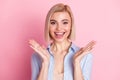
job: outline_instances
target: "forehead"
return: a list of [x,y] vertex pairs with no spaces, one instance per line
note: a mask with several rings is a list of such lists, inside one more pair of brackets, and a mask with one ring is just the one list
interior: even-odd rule
[[63,20],[64,19],[71,20],[70,16],[68,12],[57,12],[53,13],[53,14],[50,19],[51,21],[51,19],[58,20]]

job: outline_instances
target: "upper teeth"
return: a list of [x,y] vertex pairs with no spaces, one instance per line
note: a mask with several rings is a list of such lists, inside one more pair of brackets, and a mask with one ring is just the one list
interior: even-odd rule
[[56,32],[56,34],[63,34],[63,32]]

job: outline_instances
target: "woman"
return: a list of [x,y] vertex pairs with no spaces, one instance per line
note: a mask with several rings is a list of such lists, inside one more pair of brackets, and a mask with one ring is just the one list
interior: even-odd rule
[[42,45],[41,45],[34,40],[29,40],[30,46],[30,47],[37,52],[32,55],[32,80],[90,80],[90,76],[92,59],[92,54],[89,53],[95,44],[95,41],[92,41],[88,43],[85,47],[81,48],[77,47],[72,41],[73,40],[75,36],[74,25],[74,21],[72,13],[70,7],[61,3],[54,5],[49,11],[47,15],[45,25],[45,38],[49,43],[48,47],[46,48]]

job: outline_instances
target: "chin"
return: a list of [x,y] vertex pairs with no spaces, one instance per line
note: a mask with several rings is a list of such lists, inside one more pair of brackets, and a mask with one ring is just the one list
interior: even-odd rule
[[54,38],[54,41],[57,42],[62,42],[67,40],[67,38],[63,38],[59,39]]
[[61,39],[56,39],[53,41],[58,42],[62,42],[66,40]]

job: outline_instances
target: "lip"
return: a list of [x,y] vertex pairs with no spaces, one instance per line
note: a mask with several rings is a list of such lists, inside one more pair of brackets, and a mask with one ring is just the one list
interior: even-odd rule
[[65,33],[66,32],[54,32],[56,38],[60,39],[63,38],[63,37]]
[[57,35],[62,35],[66,32],[53,32]]

